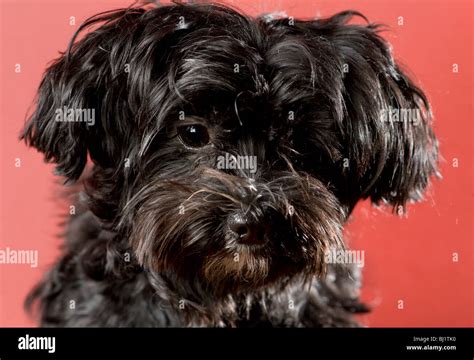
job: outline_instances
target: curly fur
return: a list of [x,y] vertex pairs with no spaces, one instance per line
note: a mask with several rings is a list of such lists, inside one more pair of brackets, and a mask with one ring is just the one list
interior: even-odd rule
[[[77,185],[79,210],[69,221],[63,255],[26,301],[29,308],[38,303],[43,326],[357,326],[352,314],[368,310],[358,300],[360,274],[348,265],[334,266],[323,263],[324,252],[331,248],[343,249],[342,229],[357,201],[368,198],[398,207],[420,199],[432,175],[436,174],[437,142],[431,127],[431,115],[426,97],[393,60],[389,46],[378,34],[379,26],[350,24],[350,18],[363,15],[349,10],[321,20],[300,20],[251,18],[225,6],[205,4],[129,8],[98,14],[85,22],[73,38],[68,50],[47,69],[39,89],[36,109],[21,134],[26,143],[44,153],[46,161],[55,163],[57,174]],[[265,224],[271,243],[257,250],[237,245],[228,238],[227,217],[241,211]],[[198,149],[184,147],[177,133],[181,114],[185,114],[184,124],[197,122],[208,128],[212,144]],[[216,169],[216,157],[225,153],[258,157],[258,172]],[[55,121],[56,110],[65,107],[72,109],[95,109],[95,125],[79,122]],[[419,123],[381,121],[380,112],[392,109],[419,109],[421,116]],[[84,172],[89,156],[92,169]],[[232,261],[236,252],[241,260]]]

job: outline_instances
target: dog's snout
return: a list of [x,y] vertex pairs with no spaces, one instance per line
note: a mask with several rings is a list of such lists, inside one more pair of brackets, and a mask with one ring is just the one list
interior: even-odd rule
[[229,216],[228,223],[228,227],[231,234],[234,239],[239,243],[245,245],[263,245],[267,240],[268,236],[266,227],[263,222],[240,213]]

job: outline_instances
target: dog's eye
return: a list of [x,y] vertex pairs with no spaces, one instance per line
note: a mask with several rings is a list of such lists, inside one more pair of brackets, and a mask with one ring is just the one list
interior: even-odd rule
[[190,147],[197,148],[202,147],[208,144],[210,139],[208,131],[203,125],[197,124],[193,124],[191,125],[187,125],[178,127],[178,135],[183,144]]

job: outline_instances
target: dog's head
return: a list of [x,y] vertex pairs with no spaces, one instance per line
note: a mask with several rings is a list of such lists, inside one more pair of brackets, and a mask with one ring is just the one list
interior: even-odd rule
[[425,96],[397,66],[386,43],[377,33],[377,26],[348,24],[355,12],[345,12],[326,19],[305,21],[289,19],[252,19],[226,7],[213,5],[173,5],[149,9],[135,8],[101,14],[87,21],[80,29],[95,28],[78,42],[73,39],[69,50],[49,67],[41,84],[36,109],[22,135],[26,142],[44,153],[46,160],[56,163],[57,172],[72,182],[80,178],[89,156],[94,166],[84,183],[95,215],[112,224],[129,241],[139,262],[150,271],[168,273],[200,283],[217,294],[257,288],[301,274],[311,276],[324,271],[324,252],[334,247],[343,247],[341,228],[358,200],[368,198],[402,208],[407,201],[418,200],[436,169],[437,143],[431,128],[429,107]]

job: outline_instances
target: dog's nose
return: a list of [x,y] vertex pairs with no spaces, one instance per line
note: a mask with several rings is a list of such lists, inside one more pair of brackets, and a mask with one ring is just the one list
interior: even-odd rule
[[246,245],[263,245],[267,240],[267,230],[264,224],[255,219],[251,219],[241,214],[234,214],[229,217],[228,223],[229,229],[232,233],[233,237],[237,240],[238,243]]

